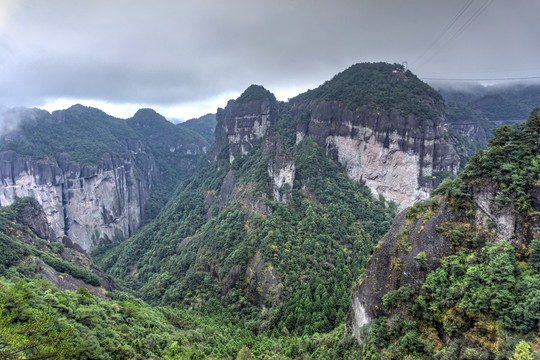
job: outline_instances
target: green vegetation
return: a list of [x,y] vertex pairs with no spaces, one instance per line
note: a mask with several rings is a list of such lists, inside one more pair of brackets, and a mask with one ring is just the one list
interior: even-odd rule
[[486,182],[495,183],[499,191],[498,201],[503,205],[513,202],[520,211],[532,211],[529,189],[540,179],[540,120],[539,107],[533,110],[525,123],[516,124],[512,128],[508,126],[503,126],[495,130],[495,137],[490,140],[488,149],[478,152],[467,165],[463,173],[463,180],[472,186],[477,186]]
[[515,101],[510,100],[501,94],[489,94],[470,103],[469,106],[488,118],[495,120],[520,120],[526,117],[527,111],[531,108],[528,106],[524,106]]
[[329,334],[298,337],[280,335],[275,337],[264,334],[256,323],[243,321],[215,301],[204,305],[186,309],[166,307],[152,307],[133,297],[121,292],[110,293],[111,299],[105,300],[94,297],[82,288],[76,291],[60,291],[43,280],[13,280],[1,279],[0,284],[0,302],[3,306],[0,313],[0,354],[5,355],[20,351],[21,358],[42,358],[50,354],[59,359],[145,359],[152,358],[175,359],[234,359],[251,354],[253,358],[273,358],[278,359],[307,357],[320,359],[357,358],[360,349],[355,340],[345,334],[343,325]]
[[526,119],[531,109],[540,105],[540,86],[536,84],[522,85],[524,84],[482,86],[478,84],[471,84],[455,89],[445,84],[441,84],[437,87],[447,102],[447,103],[458,102],[473,110],[475,112],[490,121],[502,122],[508,124],[513,121],[517,120],[522,121]]
[[37,160],[54,159],[57,154],[64,153],[69,154],[72,160],[81,165],[97,165],[105,154],[126,151],[125,141],[139,138],[125,121],[111,117],[100,110],[79,105],[75,105],[61,112],[55,112],[51,117],[48,113],[35,110],[35,115],[29,116],[27,120],[22,122],[20,126],[20,132],[14,137],[6,141],[5,138],[0,144],[0,151],[13,150],[22,155],[28,155]]
[[[361,330],[364,341],[363,353],[366,358],[405,359],[411,358],[434,359],[478,359],[533,358],[538,351],[540,323],[540,242],[534,238],[517,247],[500,239],[491,227],[484,228],[466,220],[474,218],[471,212],[473,195],[480,188],[496,189],[500,206],[514,205],[516,221],[532,221],[524,227],[534,226],[533,217],[539,215],[532,207],[530,194],[537,185],[540,174],[538,165],[540,145],[540,108],[535,108],[526,122],[512,127],[504,126],[495,131],[495,136],[489,143],[489,147],[472,158],[461,175],[454,179],[446,179],[431,195],[444,197],[451,210],[462,215],[437,225],[436,231],[449,242],[452,255],[442,259],[440,266],[428,274],[422,286],[406,286],[386,294],[382,300],[387,315],[373,321]],[[440,199],[434,198],[428,201],[416,204],[408,209],[406,215],[408,222],[428,217],[438,209]],[[425,266],[429,260],[422,250],[414,259]],[[397,236],[398,247],[402,240]]]
[[191,119],[177,124],[178,127],[188,129],[200,135],[211,145],[214,141],[214,133],[217,123],[216,118],[216,114],[207,114],[199,118]]
[[413,114],[422,119],[435,119],[439,117],[438,108],[443,103],[442,95],[420,80],[412,73],[398,64],[376,63],[359,63],[340,73],[314,90],[310,90],[290,100],[291,104],[315,101],[340,101],[355,107],[360,107],[366,105],[380,107],[386,110],[398,109],[405,114]]
[[[76,355],[76,348],[71,347],[68,342],[71,331],[66,328],[59,330],[54,326],[54,316],[44,309],[37,311],[26,309],[23,313],[22,308],[16,310],[10,302],[14,297],[24,301],[29,294],[24,290],[16,293],[12,291],[5,296],[0,296],[1,301],[0,306],[0,357],[3,359],[45,359],[50,358],[61,359]],[[4,294],[2,285],[0,285],[0,293]],[[21,288],[20,283],[13,287]],[[6,311],[6,304],[10,309]]]
[[[389,312],[399,309],[406,312],[396,318],[381,318],[371,323],[364,331],[364,335],[367,340],[364,350],[367,358],[375,354],[381,358],[392,359],[403,359],[408,357],[453,359],[470,358],[482,359],[489,357],[489,353],[496,353],[499,358],[509,358],[514,352],[523,351],[527,346],[516,347],[520,341],[525,344],[537,342],[533,334],[539,330],[540,314],[540,275],[529,263],[518,262],[514,247],[504,241],[496,244],[489,243],[478,253],[463,251],[448,257],[443,261],[440,267],[428,275],[420,291],[416,292],[411,287],[401,288],[384,296],[383,303]],[[446,344],[442,343],[441,333],[445,333]]]
[[[185,304],[170,301],[174,306],[152,307],[131,295],[117,291],[107,294],[109,299],[101,299],[94,296],[85,288],[80,288],[76,291],[60,291],[43,279],[35,280],[40,268],[23,260],[27,257],[39,256],[58,270],[77,276],[79,270],[82,274],[81,279],[91,283],[84,275],[88,270],[76,266],[53,255],[58,250],[56,246],[34,236],[28,228],[19,221],[23,209],[34,204],[30,198],[17,199],[13,206],[0,208],[0,260],[2,264],[0,283],[0,357],[8,359],[38,359],[50,357],[60,359],[109,359],[128,358],[199,359],[206,358],[233,359],[251,354],[253,358],[281,358],[304,357],[332,359],[358,357],[359,347],[355,340],[346,334],[342,322],[331,331],[324,334],[314,333],[301,336],[290,333],[285,328],[281,331],[270,331],[268,311],[250,318],[248,314],[261,311],[248,303],[247,298],[238,293],[228,295],[230,303],[226,306],[216,298],[207,297],[208,301]],[[234,231],[235,221],[227,214],[231,224],[230,231]],[[197,279],[198,274],[194,273],[190,279]],[[315,292],[316,299],[320,294],[318,288]],[[247,216],[237,212],[235,216]],[[228,259],[239,260],[233,256]]]
[[[267,199],[272,198],[266,166],[260,148],[217,171],[211,163],[190,181],[181,186],[177,194],[156,220],[130,239],[98,257],[101,267],[133,288],[144,299],[153,304],[182,304],[189,306],[203,302],[218,301],[246,321],[252,321],[264,328],[266,334],[289,334],[299,336],[330,332],[344,322],[350,303],[351,288],[359,277],[376,242],[389,227],[395,209],[383,199],[374,200],[364,184],[350,181],[342,167],[327,158],[321,148],[308,139],[294,148],[296,175],[290,206],[265,200],[272,214],[254,214],[245,202],[253,201],[241,196],[226,207],[209,209],[204,199],[210,197],[219,198],[225,176],[230,170],[236,176],[238,188],[248,189],[250,196],[261,196]],[[215,214],[207,221],[208,212]],[[262,305],[268,309],[261,311]]]
[[[132,118],[125,120],[114,118],[97,109],[76,104],[68,109],[51,114],[38,110],[27,110],[18,130],[0,140],[0,151],[12,150],[21,155],[29,156],[34,160],[49,162],[56,167],[58,154],[68,154],[71,161],[83,166],[95,166],[107,161],[115,163],[119,159],[130,160],[135,167],[149,167],[154,160],[158,168],[152,175],[153,186],[145,211],[145,222],[153,219],[169,199],[177,185],[192,174],[198,163],[200,155],[188,145],[209,146],[199,134],[187,128],[176,126],[151,109],[141,109]],[[135,171],[136,176],[144,176],[150,169],[137,169],[145,171],[141,174]],[[140,154],[143,151],[147,157]]]
[[239,103],[247,103],[253,101],[268,100],[275,101],[276,99],[274,95],[270,91],[266,90],[263,86],[257,85],[250,85],[235,101]]
[[[277,150],[257,145],[251,152],[228,163],[228,148],[221,149],[218,162],[202,164],[190,179],[179,164],[189,161],[193,170],[198,158],[178,151],[187,142],[204,141],[194,131],[181,131],[151,110],[143,110],[119,126],[114,119],[95,113],[92,118],[115,123],[83,157],[82,148],[64,149],[83,164],[96,164],[105,153],[115,151],[130,139],[142,141],[155,158],[164,181],[155,187],[147,212],[156,217],[128,240],[96,250],[93,254],[101,269],[116,277],[128,292],[109,292],[106,299],[96,298],[85,288],[63,292],[36,277],[40,269],[31,259],[36,256],[54,268],[98,287],[102,280],[87,268],[77,266],[60,257],[67,249],[38,238],[21,221],[22,211],[32,200],[19,198],[12,206],[0,209],[0,356],[18,358],[144,359],[149,358],[178,359],[361,359],[475,359],[502,358],[529,359],[537,349],[540,317],[540,241],[536,240],[517,250],[507,242],[486,243],[487,232],[468,223],[448,220],[436,227],[438,234],[451,242],[452,255],[441,260],[441,265],[426,276],[424,283],[401,287],[381,299],[387,316],[371,321],[362,331],[361,346],[345,329],[345,318],[350,307],[352,287],[362,275],[375,245],[388,229],[397,209],[381,196],[375,200],[363,182],[351,182],[342,166],[330,160],[316,143],[307,138],[296,145],[296,126],[307,120],[306,113],[293,114],[289,105],[281,103],[276,110],[280,115],[269,132],[295,161],[294,186],[286,185],[280,190],[288,195],[287,203],[274,201],[273,186],[267,167]],[[478,153],[460,176],[451,180],[445,172],[436,175],[445,181],[432,194],[443,197],[416,204],[406,211],[406,223],[428,221],[445,203],[468,217],[473,187],[488,185],[498,189],[501,206],[511,202],[526,216],[534,214],[529,193],[538,183],[539,109],[534,109],[526,124],[498,129],[487,150]],[[290,102],[336,100],[355,106],[395,109],[426,119],[438,117],[440,96],[399,65],[357,64],[318,88],[297,97]],[[51,118],[51,129],[74,119],[89,127],[86,109],[77,106]],[[252,85],[235,101],[243,103],[275,97],[261,86]],[[397,236],[397,255],[410,254],[417,236],[405,228]],[[28,150],[28,155],[44,160],[64,147],[52,141],[41,151]],[[414,254],[414,264],[425,270],[433,263],[424,250]],[[8,144],[20,146],[34,140],[22,135]],[[182,181],[172,196],[172,190],[178,181]]]
[[127,124],[132,128],[145,143],[149,151],[153,156],[160,173],[160,177],[153,186],[145,211],[145,223],[155,218],[170,198],[178,184],[189,177],[194,171],[199,161],[200,154],[189,148],[190,144],[196,144],[195,149],[199,146],[209,146],[200,135],[187,128],[176,126],[151,109],[141,109],[131,118],[126,120]]
[[85,268],[75,265],[70,262],[63,259],[58,256],[58,250],[64,246],[60,244],[52,244],[36,238],[28,227],[20,223],[21,211],[27,206],[31,205],[35,201],[31,198],[18,198],[11,206],[5,207],[0,207],[0,275],[4,274],[8,269],[18,264],[24,257],[31,256],[39,257],[44,262],[55,269],[56,271],[68,274],[89,284],[96,286],[101,286],[101,279],[89,270]]

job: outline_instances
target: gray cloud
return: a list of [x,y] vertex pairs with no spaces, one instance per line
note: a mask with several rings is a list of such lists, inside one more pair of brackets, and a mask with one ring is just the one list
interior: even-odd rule
[[129,1],[125,0],[61,1],[0,1],[0,13],[8,14],[0,22],[0,99],[0,103],[10,106],[20,105],[34,106],[55,98],[85,98],[117,103],[134,103],[166,105],[200,101],[232,91],[241,91],[253,82],[270,88],[316,86],[353,63],[365,61],[409,62],[411,69],[423,77],[499,77],[540,75],[540,22],[535,18],[540,11],[540,2],[533,0],[495,0],[459,34],[459,30],[486,0],[477,0],[429,52],[425,52],[460,8],[466,4],[466,0],[272,0]]

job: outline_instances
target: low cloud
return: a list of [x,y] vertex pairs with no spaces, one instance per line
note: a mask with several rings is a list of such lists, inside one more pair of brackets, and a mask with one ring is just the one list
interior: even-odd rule
[[409,62],[411,69],[421,75],[504,76],[508,74],[540,74],[537,61],[540,57],[538,38],[540,24],[535,17],[540,11],[540,2],[508,2],[496,0],[459,35],[458,31],[474,12],[466,13],[429,52],[425,52],[463,4],[458,1],[413,0],[409,1],[373,0],[292,0],[258,1],[248,0],[180,2],[176,1],[95,1],[79,2],[63,0],[39,1],[20,0],[0,3],[0,13],[6,14],[0,26],[0,103],[10,106],[38,106],[56,98],[90,99],[111,103],[143,104],[147,106],[178,106],[184,103],[195,103],[227,93],[240,92],[252,83],[261,84],[270,89],[314,87],[356,62],[368,61]]

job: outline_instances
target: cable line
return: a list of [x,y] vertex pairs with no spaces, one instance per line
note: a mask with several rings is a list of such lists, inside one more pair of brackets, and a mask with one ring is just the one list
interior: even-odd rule
[[474,0],[468,0],[468,1],[454,16],[446,26],[441,32],[439,35],[428,47],[417,59],[412,62],[414,64],[416,63],[426,55],[435,45],[450,29],[457,21],[466,10],[473,4]]
[[533,76],[529,77],[520,77],[498,78],[435,78],[425,77],[421,77],[419,78],[423,80],[440,81],[501,81],[522,80],[527,80],[540,79],[540,76]]
[[434,57],[439,54],[442,49],[451,42],[457,37],[461,35],[484,11],[490,6],[493,0],[486,0],[473,14],[452,36],[452,37],[443,43],[428,59],[424,60],[421,64],[422,64],[430,60]]

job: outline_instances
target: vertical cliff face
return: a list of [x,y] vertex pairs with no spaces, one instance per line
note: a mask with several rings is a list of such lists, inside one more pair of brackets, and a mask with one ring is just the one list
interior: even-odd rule
[[459,167],[459,159],[453,147],[444,140],[446,130],[442,117],[431,119],[420,119],[413,114],[405,115],[397,109],[385,110],[369,106],[351,108],[339,101],[319,101],[300,105],[293,108],[296,113],[308,114],[309,122],[298,125],[297,142],[306,137],[313,139],[322,147],[326,149],[328,156],[344,165],[350,177],[355,181],[364,180],[375,195],[381,194],[387,199],[395,201],[403,208],[419,200],[426,199],[434,184],[434,178],[439,171],[456,173]]
[[126,157],[108,155],[99,166],[81,166],[71,161],[68,155],[60,154],[54,160],[42,161],[35,161],[26,156],[19,155],[12,151],[0,153],[0,205],[10,205],[17,197],[33,196],[42,206],[55,235],[51,240],[61,241],[63,235],[67,235],[87,251],[102,241],[112,241],[130,236],[140,225],[152,183],[158,176],[154,161],[148,154],[144,153],[142,144],[135,142],[129,144],[130,154]]
[[493,184],[487,184],[479,188],[471,189],[470,203],[461,208],[456,208],[456,199],[433,199],[402,212],[395,218],[392,227],[379,243],[368,263],[365,274],[353,290],[352,303],[348,318],[348,326],[354,334],[358,334],[358,330],[370,320],[386,315],[383,305],[383,295],[410,285],[415,291],[419,291],[428,274],[439,267],[443,259],[462,250],[472,252],[477,251],[488,242],[507,241],[521,252],[535,239],[540,240],[540,186],[534,186],[530,189],[532,213],[520,213],[513,204],[502,206],[496,199],[499,192]]
[[228,149],[228,158],[231,163],[239,156],[248,154],[257,144],[261,144],[268,128],[276,122],[277,118],[277,103],[273,94],[269,92],[261,86],[252,85],[235,101],[229,101],[225,109],[218,109],[216,116],[217,122],[215,134],[215,148],[214,159],[216,159],[220,151]]
[[267,171],[271,181],[272,193],[275,201],[279,201],[287,203],[289,201],[294,182],[296,166],[292,156],[285,146],[281,137],[274,133],[268,136],[264,145],[263,158],[267,163]]
[[129,237],[139,228],[146,213],[156,214],[178,182],[194,171],[199,156],[207,150],[209,144],[194,132],[176,127],[160,115],[149,109],[140,110],[133,118],[126,120],[116,119],[98,110],[77,105],[66,110],[58,111],[51,114],[43,111],[29,110],[24,111],[18,128],[0,138],[0,206],[10,205],[17,197],[32,196],[41,204],[54,233],[50,240],[60,241],[65,234],[85,250],[91,249],[102,242],[111,242]]
[[[427,198],[431,190],[437,185],[439,173],[457,173],[460,166],[460,159],[454,147],[446,140],[448,131],[444,115],[444,103],[440,95],[409,72],[388,64],[358,64],[338,75],[318,88],[296,97],[287,104],[278,104],[273,96],[262,87],[251,86],[236,101],[230,101],[226,108],[218,110],[214,159],[218,157],[219,151],[225,151],[229,161],[246,154],[262,141],[268,129],[273,126],[280,129],[296,127],[296,144],[309,137],[323,148],[329,157],[345,166],[351,179],[365,182],[375,195],[383,195],[386,199],[394,201],[402,208]],[[277,190],[287,182],[292,183],[294,168],[281,160],[270,166],[269,173],[275,184],[274,199],[281,198]]]

